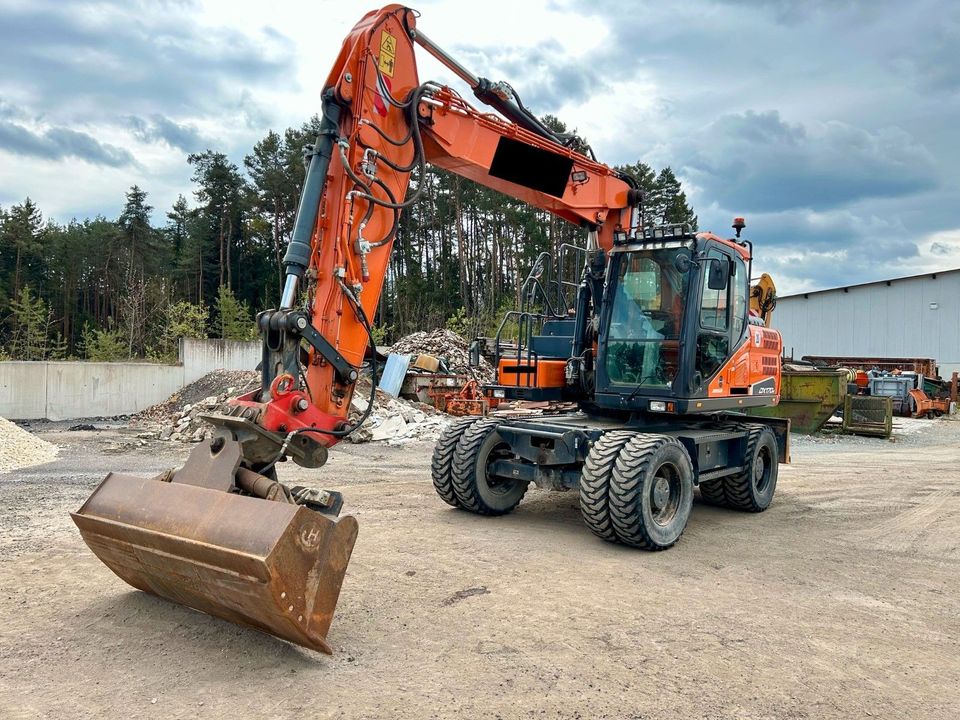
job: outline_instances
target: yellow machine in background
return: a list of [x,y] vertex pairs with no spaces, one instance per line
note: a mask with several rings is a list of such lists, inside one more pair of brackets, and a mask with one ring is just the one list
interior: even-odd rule
[[755,312],[763,320],[765,327],[770,327],[773,313],[777,301],[775,283],[769,274],[763,273],[757,282],[751,287],[750,296],[750,309]]

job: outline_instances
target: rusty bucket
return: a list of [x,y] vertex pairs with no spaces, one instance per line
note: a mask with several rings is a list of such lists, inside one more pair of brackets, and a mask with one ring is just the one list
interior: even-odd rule
[[249,626],[297,644],[330,654],[331,649],[326,639],[358,529],[354,517],[333,518],[298,504],[274,501],[177,481],[177,474],[148,479],[111,473],[72,517],[87,545],[114,573],[133,587],[227,620]]

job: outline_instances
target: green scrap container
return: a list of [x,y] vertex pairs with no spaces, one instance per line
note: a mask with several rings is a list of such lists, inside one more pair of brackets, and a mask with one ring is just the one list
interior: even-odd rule
[[818,431],[843,404],[846,395],[848,375],[845,371],[838,370],[824,371],[809,371],[783,370],[781,378],[781,393],[779,405],[772,407],[751,408],[746,412],[751,415],[791,419],[791,431],[802,434],[812,434]]

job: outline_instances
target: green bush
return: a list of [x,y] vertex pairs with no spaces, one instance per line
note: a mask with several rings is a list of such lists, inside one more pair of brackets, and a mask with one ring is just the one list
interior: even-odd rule
[[465,338],[473,334],[474,321],[468,316],[465,307],[459,307],[454,314],[447,318],[445,325],[447,329]]
[[372,326],[372,333],[375,345],[385,345],[388,337],[392,335],[394,330],[393,326]]
[[153,361],[174,363],[178,361],[180,338],[207,338],[208,311],[203,305],[181,301],[168,305],[164,312],[163,324],[158,344],[149,346],[147,353],[148,357]]
[[129,359],[128,347],[121,331],[114,329],[104,329],[92,328],[89,324],[84,326],[82,335],[85,355],[87,360],[98,362],[114,362]]

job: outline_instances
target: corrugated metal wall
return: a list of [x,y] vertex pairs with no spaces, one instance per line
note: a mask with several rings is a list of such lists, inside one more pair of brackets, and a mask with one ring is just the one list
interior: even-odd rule
[[960,370],[960,269],[935,274],[896,280],[849,288],[845,293],[843,288],[779,298],[772,323],[782,334],[786,352],[799,359],[802,355],[912,357],[930,357],[937,360],[943,377],[949,377],[951,372]]

